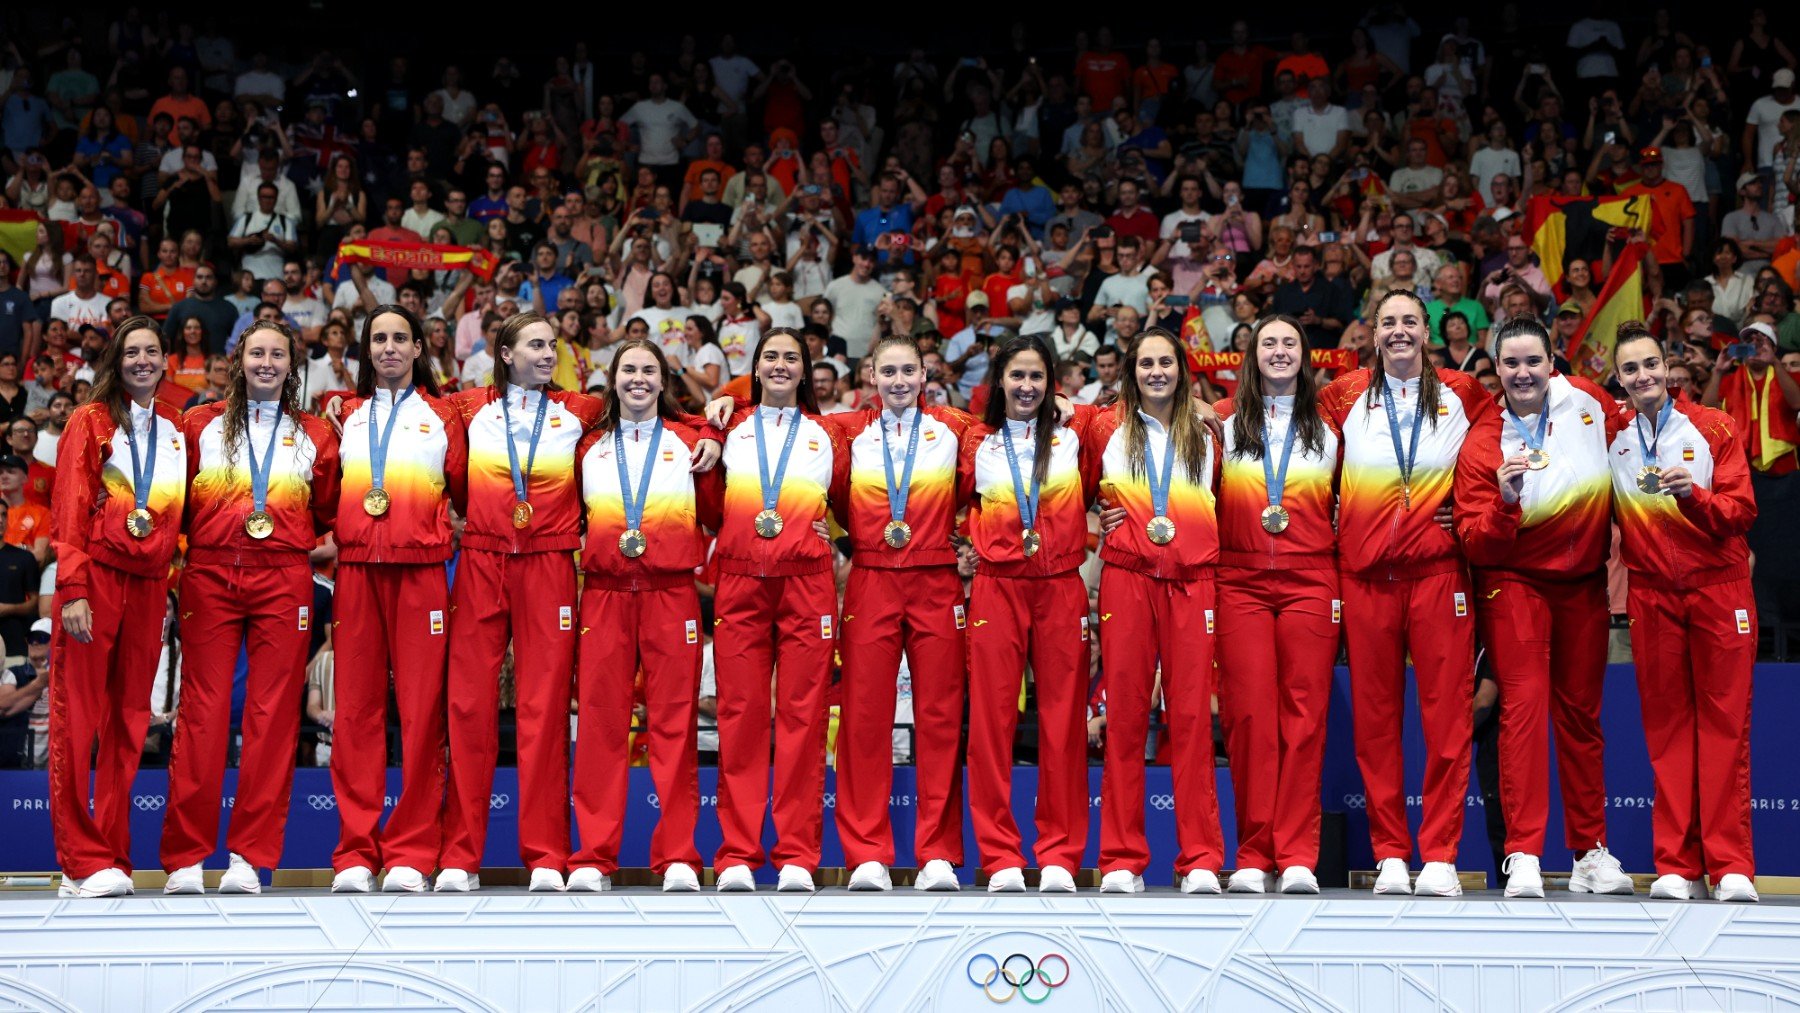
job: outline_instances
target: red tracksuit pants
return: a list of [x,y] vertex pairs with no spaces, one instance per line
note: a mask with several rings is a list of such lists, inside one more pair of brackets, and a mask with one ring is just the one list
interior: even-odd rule
[[[91,561],[86,599],[92,615],[92,639],[83,645],[67,635],[58,621],[52,649],[56,669],[50,685],[50,807],[59,867],[69,876],[80,879],[114,866],[130,874],[129,835],[132,789],[150,719],[150,694],[160,654],[168,581],[131,575]],[[59,594],[54,605],[59,617],[66,598]],[[92,774],[92,812],[90,816],[90,770]]]
[[607,589],[591,574],[582,596],[582,626],[578,655],[578,728],[575,754],[574,809],[580,848],[570,859],[570,868],[593,867],[610,876],[617,868],[630,784],[630,743],[635,677],[640,668],[644,673],[649,764],[661,813],[651,837],[650,866],[658,874],[677,861],[698,868],[700,859],[693,840],[699,805],[697,741],[697,705],[703,652],[698,595],[690,576],[683,574],[677,587],[630,590]]
[[181,582],[182,681],[169,778],[169,800],[161,845],[161,862],[169,872],[200,862],[215,851],[229,740],[233,678],[241,647],[248,643],[248,675],[242,716],[239,773],[226,847],[259,868],[276,868],[281,857],[292,786],[310,633],[313,590],[310,565],[302,562],[284,566],[188,565]]
[[493,777],[498,755],[499,678],[509,640],[514,650],[514,686],[519,787],[519,831],[521,858],[527,868],[563,871],[569,854],[569,711],[573,685],[576,590],[572,554],[558,551],[516,554],[463,550],[454,582],[453,646],[448,669],[449,788],[443,815],[443,847],[438,866],[477,872],[484,854]]
[[1233,783],[1238,839],[1235,868],[1273,872],[1295,866],[1314,869],[1320,856],[1321,776],[1333,673],[1341,627],[1338,574],[1335,569],[1268,570],[1220,567],[1218,580],[1220,708]]
[[1039,727],[1039,779],[1035,817],[1038,833],[1034,851],[1038,866],[1057,865],[1073,872],[1081,868],[1089,821],[1085,715],[1090,647],[1086,588],[1076,571],[1045,577],[1001,577],[978,571],[973,581],[970,609],[970,729],[967,761],[971,815],[984,873],[1025,866],[1020,834],[1012,809],[1013,744],[1018,721],[1021,684],[1028,662],[1035,682]]
[[1170,754],[1178,838],[1177,879],[1194,869],[1219,870],[1223,857],[1223,842],[1217,804],[1211,729],[1215,588],[1211,575],[1192,581],[1163,580],[1110,564],[1103,569],[1099,594],[1101,644],[1106,686],[1106,723],[1099,866],[1103,872],[1125,869],[1141,876],[1151,859],[1145,832],[1145,756],[1153,691],[1160,661],[1161,685],[1170,724]]
[[1364,782],[1374,859],[1410,859],[1413,850],[1406,812],[1402,742],[1407,657],[1411,653],[1426,749],[1423,791],[1423,816],[1418,834],[1419,853],[1423,862],[1454,863],[1462,832],[1471,758],[1475,623],[1468,576],[1459,564],[1454,570],[1409,579],[1365,580],[1345,575],[1341,580],[1351,677],[1355,753]]
[[1726,874],[1754,875],[1750,801],[1749,743],[1753,668],[1757,644],[1757,619],[1750,581],[1739,580],[1686,591],[1656,589],[1634,579],[1628,597],[1632,649],[1654,782],[1653,833],[1655,872],[1693,879],[1708,874],[1716,881]]
[[847,868],[871,861],[892,865],[896,857],[889,803],[892,788],[893,732],[899,662],[904,649],[913,685],[913,745],[918,797],[914,858],[918,867],[938,858],[959,866],[963,861],[961,775],[959,749],[967,669],[966,611],[960,577],[953,566],[918,569],[852,568],[845,596],[841,650],[843,663],[837,754],[837,825]]
[[1558,774],[1563,803],[1565,845],[1578,855],[1606,842],[1605,821],[1604,741],[1600,718],[1610,617],[1604,575],[1568,584],[1477,573],[1479,624],[1499,689],[1499,761],[1507,853],[1542,854],[1546,832],[1549,786],[1549,732],[1554,729]]
[[[334,606],[334,686],[337,703],[330,763],[340,822],[340,838],[332,859],[335,872],[359,866],[375,869],[403,866],[428,874],[436,867],[445,783],[445,696],[449,606],[448,584],[444,564],[397,565],[344,563],[338,567]],[[388,687],[390,670],[401,729],[402,789],[385,826],[379,825],[386,792]]]
[[778,865],[794,864],[815,871],[820,861],[826,740],[829,718],[827,701],[836,637],[836,594],[832,572],[825,570],[814,573],[774,577],[722,574],[716,589],[714,650],[719,743],[718,813],[724,839],[713,860],[715,872],[740,864],[754,867],[763,865],[762,826],[771,801],[771,725],[773,721],[773,820],[778,842],[767,858]]

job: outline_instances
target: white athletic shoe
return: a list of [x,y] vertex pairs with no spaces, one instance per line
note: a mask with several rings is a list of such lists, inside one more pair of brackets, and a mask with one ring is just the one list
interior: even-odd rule
[[163,892],[168,895],[204,894],[203,866],[197,863],[169,873]]
[[462,869],[449,868],[438,871],[433,892],[468,892],[480,889],[479,875],[473,875]]
[[1723,876],[1714,888],[1713,895],[1715,900],[1729,902],[1745,902],[1754,903],[1759,901],[1759,896],[1750,877],[1736,873]]
[[597,867],[582,867],[574,870],[567,879],[565,886],[566,892],[606,892],[611,890],[612,884],[609,876],[602,874]]
[[1216,873],[1210,870],[1196,868],[1187,873],[1181,882],[1180,889],[1183,894],[1209,894],[1216,895],[1221,893],[1221,886]]
[[1395,894],[1410,894],[1412,890],[1407,864],[1403,858],[1387,858],[1378,862],[1378,875],[1372,891],[1375,895]]
[[717,892],[755,892],[756,886],[752,871],[748,865],[738,864],[722,869],[716,877],[715,888]]
[[107,868],[83,879],[78,879],[64,875],[58,889],[58,897],[100,898],[130,895],[135,891],[130,875],[117,868]]
[[1421,871],[1414,886],[1414,895],[1421,896],[1456,897],[1462,896],[1462,888],[1453,863],[1437,862],[1427,862]]
[[1584,893],[1618,895],[1630,895],[1634,893],[1634,883],[1631,877],[1623,872],[1620,862],[1603,846],[1598,845],[1575,860],[1567,888],[1573,893]]
[[953,867],[947,860],[935,859],[927,862],[915,878],[913,888],[918,891],[960,891],[960,884]]
[[1070,871],[1060,866],[1048,865],[1040,869],[1039,893],[1075,893],[1077,888],[1073,876]]
[[777,892],[815,892],[816,886],[813,870],[794,864],[782,865],[778,877]]
[[375,879],[373,871],[365,866],[355,866],[337,873],[334,877],[331,887],[333,893],[369,893],[374,889]]
[[1541,898],[1545,896],[1539,856],[1519,852],[1507,855],[1500,870],[1507,877],[1503,895],[1508,898]]
[[1317,879],[1312,870],[1303,866],[1291,866],[1282,872],[1279,885],[1279,892],[1285,894],[1318,894],[1320,890]]
[[382,881],[382,892],[423,893],[428,885],[425,875],[413,867],[397,866],[388,869]]
[[698,875],[693,867],[685,863],[672,863],[663,874],[662,892],[697,892],[700,886]]
[[241,856],[232,852],[229,857],[229,867],[221,877],[219,888],[220,894],[259,894],[262,888],[257,869]]
[[1673,900],[1694,900],[1706,898],[1706,889],[1701,879],[1688,879],[1677,874],[1668,874],[1658,877],[1652,884],[1649,895],[1652,899]]
[[1227,890],[1233,893],[1263,894],[1267,892],[1267,875],[1264,870],[1249,868],[1236,870],[1229,878]]
[[1117,869],[1103,875],[1099,889],[1101,893],[1120,894],[1131,894],[1145,892],[1145,884],[1142,876],[1134,873],[1128,869]]
[[546,867],[532,868],[527,892],[563,892],[566,888],[563,875],[559,870]]
[[854,870],[848,884],[849,891],[865,891],[884,892],[892,890],[893,886],[891,876],[887,867],[881,863],[872,861],[863,863]]
[[991,893],[1009,892],[1022,892],[1026,889],[1022,868],[1013,867],[999,870],[989,877],[986,890]]

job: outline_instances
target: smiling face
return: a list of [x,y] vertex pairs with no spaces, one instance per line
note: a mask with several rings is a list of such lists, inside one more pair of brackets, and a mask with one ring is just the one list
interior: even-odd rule
[[615,392],[619,398],[622,412],[632,420],[644,420],[655,414],[665,385],[662,366],[653,352],[644,348],[630,348],[620,354],[615,372]]
[[135,401],[146,403],[154,394],[163,377],[165,362],[160,335],[151,327],[139,327],[123,336],[119,364],[120,378],[127,394]]
[[1378,306],[1375,327],[1376,344],[1386,362],[1388,373],[1399,379],[1409,379],[1420,372],[1427,331],[1428,318],[1423,308],[1415,298],[1395,293],[1384,298]]
[[1513,410],[1520,415],[1535,414],[1542,409],[1553,367],[1553,361],[1543,340],[1535,334],[1523,334],[1506,338],[1498,347],[1497,370],[1502,387]]
[[1152,334],[1139,341],[1134,352],[1133,369],[1134,379],[1144,407],[1154,413],[1160,413],[1173,403],[1180,377],[1181,359],[1182,354],[1169,339],[1159,334]]
[[290,340],[284,334],[274,328],[262,328],[243,339],[241,363],[249,399],[257,401],[277,401],[292,369]]
[[1615,348],[1615,375],[1639,412],[1654,412],[1660,408],[1667,395],[1667,364],[1660,347],[1654,339],[1642,337],[1623,341]]
[[886,409],[899,413],[916,403],[925,377],[921,358],[913,349],[901,344],[892,344],[882,348],[874,360],[874,380],[877,391]]
[[1048,395],[1049,369],[1043,358],[1035,349],[1025,349],[1014,355],[1007,363],[1001,375],[1001,384],[1008,417],[1022,421],[1034,418],[1044,397]]
[[756,376],[762,386],[762,403],[774,406],[789,406],[795,404],[800,385],[805,374],[804,357],[800,343],[792,335],[780,334],[766,340],[756,362]]
[[1299,330],[1285,321],[1273,320],[1261,327],[1254,340],[1254,350],[1258,370],[1264,380],[1265,392],[1290,390],[1307,360],[1305,340]]
[[503,345],[500,351],[501,357],[508,367],[510,381],[526,388],[538,388],[549,382],[554,372],[556,358],[554,329],[547,322],[537,321],[524,326],[510,345]]

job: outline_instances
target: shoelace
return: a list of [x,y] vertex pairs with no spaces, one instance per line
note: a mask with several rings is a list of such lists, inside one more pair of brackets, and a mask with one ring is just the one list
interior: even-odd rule
[[1621,864],[1617,858],[1611,855],[1606,847],[1597,843],[1595,848],[1590,851],[1586,860],[1593,864],[1606,868],[1621,869]]

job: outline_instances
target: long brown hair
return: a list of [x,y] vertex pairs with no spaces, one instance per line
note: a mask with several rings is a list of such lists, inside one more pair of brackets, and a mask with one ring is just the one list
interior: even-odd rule
[[247,382],[244,371],[244,361],[251,337],[265,331],[274,332],[287,340],[290,357],[290,369],[281,391],[280,401],[283,414],[297,419],[302,413],[299,400],[300,379],[299,371],[304,355],[298,336],[280,320],[252,322],[243,332],[230,358],[231,375],[223,423],[224,449],[228,463],[242,446],[248,423],[248,405]]
[[[1421,357],[1420,394],[1420,409],[1434,429],[1438,421],[1438,409],[1441,401],[1440,380],[1423,342],[1419,353]],[[1367,404],[1373,409],[1386,389],[1386,373],[1379,337],[1373,342],[1374,364],[1367,394]],[[1407,288],[1397,288],[1386,292],[1376,306],[1375,325],[1378,329],[1382,305],[1396,298],[1405,299],[1414,303],[1423,319],[1429,322],[1429,315],[1424,302],[1414,290]],[[1426,333],[1428,342],[1430,330],[1427,323]]]
[[[526,328],[534,324],[543,324],[551,329],[553,344],[557,334],[557,327],[548,317],[535,311],[525,311],[508,318],[502,323],[496,338],[496,345],[491,351],[494,359],[493,374],[493,388],[503,396],[511,381],[511,368],[500,353],[502,349],[511,348],[517,344]],[[545,390],[557,390],[555,383],[545,383]]]
[[385,314],[394,314],[402,318],[421,354],[413,362],[411,384],[432,397],[440,396],[441,391],[428,358],[429,353],[426,347],[423,325],[411,311],[397,304],[383,304],[368,314],[364,321],[360,343],[356,349],[355,360],[358,364],[356,395],[366,398],[373,395],[375,387],[375,371],[371,356],[370,345],[375,320]]
[[1055,406],[1054,391],[1057,363],[1055,355],[1040,335],[1032,334],[1009,338],[993,356],[986,379],[990,396],[984,411],[984,423],[997,432],[1002,431],[1007,422],[1004,388],[1002,382],[1006,368],[1012,359],[1026,352],[1037,352],[1046,367],[1045,395],[1041,397],[1036,416],[1034,479],[1040,486],[1047,479],[1053,433],[1056,427],[1057,410]]
[[[146,315],[135,315],[121,322],[103,348],[95,364],[95,381],[88,401],[104,405],[109,415],[118,427],[125,429],[131,427],[129,399],[119,372],[126,338],[139,330],[149,330],[156,336],[158,345],[166,352],[158,324]],[[164,378],[167,374],[167,359],[165,354]]]
[[798,345],[802,363],[800,380],[796,392],[797,403],[803,411],[817,415],[819,410],[816,392],[811,378],[812,362],[807,344],[799,331],[785,327],[775,327],[764,333],[759,340],[753,352],[751,367],[751,399],[754,404],[760,405],[763,397],[762,383],[757,375],[756,367],[765,348],[773,338],[786,336]]
[[1233,444],[1232,457],[1261,459],[1266,451],[1263,441],[1264,390],[1257,349],[1263,331],[1272,324],[1280,323],[1292,327],[1300,339],[1300,354],[1304,359],[1298,373],[1291,425],[1297,428],[1297,439],[1303,450],[1323,454],[1325,427],[1318,410],[1318,389],[1305,338],[1306,332],[1297,319],[1285,314],[1268,316],[1258,322],[1239,371],[1240,385],[1235,395],[1232,425]]
[[671,387],[671,376],[667,358],[657,342],[649,339],[635,338],[620,342],[608,370],[608,395],[602,416],[596,429],[601,432],[611,431],[620,423],[622,408],[617,385],[620,362],[626,352],[634,350],[645,350],[653,355],[661,372],[663,386],[657,402],[657,415],[667,421],[677,420],[681,414]]
[[1205,466],[1206,432],[1192,410],[1192,380],[1184,348],[1170,332],[1161,328],[1151,328],[1138,334],[1130,346],[1120,377],[1120,425],[1125,435],[1127,457],[1133,477],[1143,476],[1146,469],[1146,430],[1141,414],[1143,395],[1136,378],[1136,362],[1147,340],[1159,339],[1169,343],[1176,365],[1176,378],[1169,439],[1191,483],[1202,485],[1209,484]]

